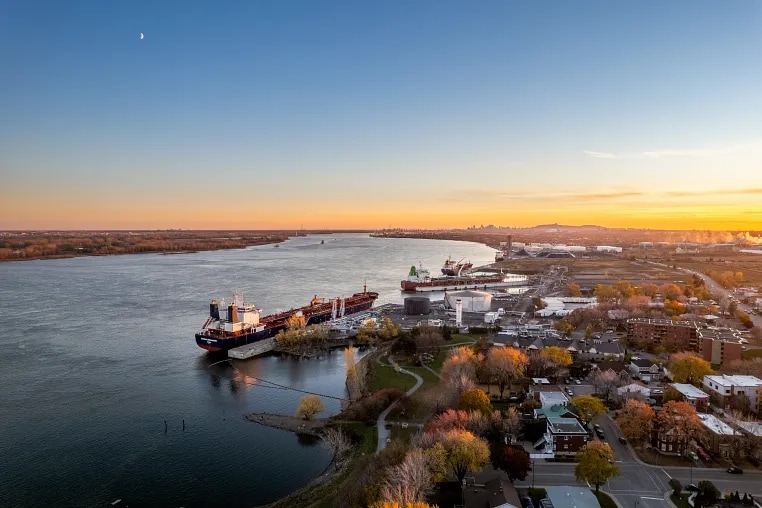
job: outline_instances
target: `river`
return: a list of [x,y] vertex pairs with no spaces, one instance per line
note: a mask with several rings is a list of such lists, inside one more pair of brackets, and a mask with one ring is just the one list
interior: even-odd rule
[[[403,301],[398,285],[412,264],[422,263],[436,273],[447,256],[469,258],[476,266],[492,262],[494,250],[480,244],[431,240],[371,238],[366,234],[336,234],[293,238],[280,245],[176,255],[148,254],[0,263],[0,445],[0,507],[58,506],[107,506],[117,498],[132,506],[192,507],[249,506],[269,502],[304,485],[327,468],[330,452],[317,444],[300,442],[295,435],[248,422],[242,416],[249,412],[293,413],[302,394],[250,384],[245,375],[330,395],[344,396],[344,362],[340,351],[313,361],[270,356],[237,363],[239,375],[227,366],[209,367],[213,359],[195,345],[193,335],[206,318],[211,299],[228,297],[235,288],[268,313],[306,304],[315,294],[326,297],[347,296],[363,288],[381,293],[377,304]],[[338,401],[325,399],[328,414],[338,413]]]

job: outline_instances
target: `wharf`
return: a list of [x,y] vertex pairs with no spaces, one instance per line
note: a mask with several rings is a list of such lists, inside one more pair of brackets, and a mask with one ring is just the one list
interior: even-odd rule
[[241,346],[228,350],[228,357],[233,359],[242,360],[250,358],[272,351],[275,347],[275,338],[270,338]]
[[313,436],[319,436],[322,429],[328,424],[328,418],[315,418],[308,420],[292,416],[266,413],[251,413],[245,417],[250,421],[269,427],[290,431],[295,433],[312,435]]

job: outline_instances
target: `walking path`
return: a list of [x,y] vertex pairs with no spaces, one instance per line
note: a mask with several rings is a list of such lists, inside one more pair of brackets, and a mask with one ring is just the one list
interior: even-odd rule
[[[385,447],[391,432],[386,429],[386,418],[398,401],[394,401],[390,406],[385,409],[379,416],[377,422],[377,428],[378,440],[376,453],[380,453]],[[409,397],[422,386],[423,380],[419,375],[404,369],[400,368],[391,355],[387,358],[392,367],[384,365],[379,361],[380,365],[384,368],[394,368],[400,372],[414,377],[416,381],[415,385],[406,392],[405,396]]]

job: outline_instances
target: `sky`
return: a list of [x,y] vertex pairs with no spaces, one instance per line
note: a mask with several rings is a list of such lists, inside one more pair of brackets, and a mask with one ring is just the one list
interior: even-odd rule
[[455,228],[484,224],[523,226],[550,223],[677,229],[760,229],[762,219],[762,3],[753,1],[460,1],[434,0],[358,2],[318,1],[76,1],[0,0],[0,229],[232,229]]

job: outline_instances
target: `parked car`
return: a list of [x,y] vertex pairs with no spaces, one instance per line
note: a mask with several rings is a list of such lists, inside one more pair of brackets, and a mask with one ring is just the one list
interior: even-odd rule
[[621,444],[627,444],[627,439],[621,436],[618,439]]
[[740,468],[733,466],[734,467],[729,467],[727,470],[728,473],[735,474],[742,474],[743,472],[744,471]]
[[575,379],[574,382],[576,385],[580,385],[581,384],[579,380],[580,379]]
[[594,430],[599,439],[603,440],[605,437],[604,431],[600,428],[598,428]]
[[696,492],[698,491],[698,487],[694,484],[689,484],[685,486],[685,490],[689,492]]

